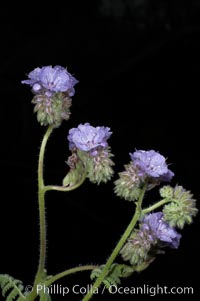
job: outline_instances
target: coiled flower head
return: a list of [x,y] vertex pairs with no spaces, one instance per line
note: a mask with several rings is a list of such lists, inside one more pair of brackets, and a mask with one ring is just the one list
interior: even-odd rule
[[145,178],[147,177],[151,179],[151,180],[154,179],[160,181],[171,181],[171,180],[174,175],[172,171],[168,169],[168,167],[166,163],[166,159],[161,155],[157,152],[153,150],[147,151],[141,150],[137,150],[139,151],[136,151],[132,154],[130,154],[133,164],[137,169],[138,171],[138,175]]
[[164,244],[172,248],[178,248],[181,236],[181,235],[164,220],[164,216],[162,212],[159,212],[155,213],[151,213],[145,216],[142,222],[143,223],[141,227],[142,228],[146,228],[146,226],[149,227],[150,231],[151,231],[152,235],[159,245]]
[[124,246],[120,252],[124,260],[129,261],[133,265],[140,265],[144,263],[149,261],[155,254],[160,253],[160,250],[165,247],[178,248],[180,241],[181,235],[173,228],[169,226],[169,224],[164,221],[163,214],[161,211],[156,213],[148,214],[142,220],[139,226],[139,229],[133,231],[127,242]]
[[67,120],[70,115],[69,109],[71,105],[71,96],[73,96],[75,92],[74,87],[78,82],[64,67],[58,66],[53,67],[51,66],[45,66],[41,68],[36,68],[27,75],[29,79],[21,81],[24,84],[31,85],[33,94],[35,95],[32,101],[35,105],[34,112],[38,113],[37,114],[37,118],[41,125],[52,125],[57,128],[61,124],[62,120]]
[[148,185],[147,189],[149,190],[159,184],[163,181],[170,181],[174,175],[172,171],[168,169],[165,158],[157,152],[153,150],[147,151],[139,150],[130,155],[132,160],[128,165],[125,165],[125,171],[119,173],[119,178],[115,182],[115,186],[114,190],[116,194],[126,200],[133,201],[138,200],[141,191],[142,185],[143,187],[145,181],[147,181]]
[[113,171],[112,167],[114,163],[111,159],[113,155],[110,150],[110,148],[107,141],[111,135],[110,128],[102,126],[93,127],[88,123],[81,124],[76,128],[72,128],[69,132],[68,138],[69,142],[69,147],[72,152],[76,152],[78,157],[84,164],[85,168],[87,171],[87,176],[92,183],[97,183],[106,182],[111,179],[114,172]]
[[[185,190],[182,186],[177,185],[175,188],[171,188],[172,190],[171,194],[166,199],[170,201],[170,203],[164,206],[163,212],[164,214],[164,220],[168,223],[173,227],[177,227],[181,229],[183,228],[185,224],[191,224],[193,220],[193,217],[197,216],[198,210],[196,207],[196,201],[193,197],[193,194],[189,191]],[[163,193],[167,190],[169,190],[168,185],[167,188],[163,187],[160,192],[161,196],[163,196]]]
[[114,191],[116,194],[118,196],[126,200],[131,201],[138,200],[141,190],[140,185],[141,187],[141,181],[139,176],[138,175],[137,170],[133,165],[131,162],[130,164],[126,165],[125,164],[125,169],[124,171],[119,173],[119,178],[113,183],[115,184]]

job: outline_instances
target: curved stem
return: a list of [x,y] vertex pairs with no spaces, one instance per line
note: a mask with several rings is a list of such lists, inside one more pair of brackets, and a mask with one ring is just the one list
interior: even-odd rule
[[142,214],[146,214],[152,211],[165,204],[172,201],[171,199],[164,199],[160,201],[149,207],[142,210]]
[[56,281],[62,278],[71,274],[73,274],[77,272],[87,271],[88,270],[92,270],[98,267],[97,265],[87,265],[85,266],[81,266],[72,268],[64,271],[60,273],[53,276],[44,283],[47,286],[49,286]]
[[139,219],[141,215],[141,207],[145,192],[147,187],[147,183],[145,183],[143,188],[141,191],[139,199],[137,203],[137,205],[135,213],[132,219],[124,233],[118,243],[110,256],[107,261],[100,275],[94,283],[92,287],[82,300],[82,301],[86,301],[90,300],[93,295],[93,292],[101,285],[109,270],[112,264],[122,248],[124,244],[130,235],[135,225]]
[[52,190],[64,192],[75,190],[77,188],[82,185],[86,178],[86,173],[84,173],[80,181],[77,183],[71,186],[60,186],[52,185],[48,185],[44,187],[45,192],[48,191]]
[[41,146],[39,155],[38,170],[38,194],[39,210],[39,214],[40,234],[40,249],[39,264],[35,282],[37,283],[39,281],[43,274],[45,266],[46,256],[46,230],[45,209],[45,190],[43,174],[44,160],[44,155],[47,142],[49,137],[53,130],[54,129],[50,126],[49,126],[43,138]]

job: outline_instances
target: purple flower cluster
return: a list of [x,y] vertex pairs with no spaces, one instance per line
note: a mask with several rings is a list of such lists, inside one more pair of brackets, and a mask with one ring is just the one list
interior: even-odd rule
[[146,178],[146,177],[157,180],[162,181],[170,181],[174,175],[174,173],[170,170],[168,168],[165,158],[157,152],[153,150],[147,151],[141,150],[139,150],[130,155],[133,162],[133,165],[137,168],[138,172],[138,176]]
[[105,183],[110,180],[114,172],[112,166],[115,164],[112,160],[113,155],[107,141],[111,135],[110,128],[102,126],[93,127],[88,123],[81,124],[76,128],[70,129],[68,137],[69,143],[69,147],[72,152],[72,156],[70,157],[69,163],[71,166],[71,158],[73,159],[73,156],[76,155],[76,160],[77,162],[81,161],[85,169],[86,175],[90,182],[98,184]]
[[164,221],[164,217],[162,212],[158,212],[145,215],[141,221],[138,229],[134,230],[120,252],[122,256],[125,261],[130,261],[131,265],[135,265],[134,266],[140,270],[142,266],[144,268],[150,264],[154,259],[156,254],[159,254],[164,247],[178,248],[180,241],[181,235],[175,231],[176,230]]
[[90,150],[94,156],[95,154],[95,150],[100,147],[105,149],[108,145],[107,141],[110,136],[111,136],[112,132],[110,132],[110,128],[102,126],[93,127],[88,123],[84,123],[86,124],[81,124],[76,128],[72,128],[69,132],[68,138],[69,142],[69,146],[71,150],[74,148],[78,148],[76,149],[86,152],[90,152]]
[[149,231],[151,239],[156,240],[160,243],[165,243],[163,244],[172,248],[178,248],[181,236],[175,229],[171,227],[164,221],[163,214],[162,212],[158,212],[156,213],[152,213],[145,216],[142,222],[141,227],[141,231]]
[[55,127],[59,127],[63,120],[68,120],[70,116],[71,98],[75,93],[74,87],[78,82],[67,70],[66,68],[59,66],[51,67],[53,66],[45,66],[41,68],[38,67],[36,68],[28,74],[28,79],[21,82],[24,84],[30,85],[34,94],[32,101],[33,104],[35,104],[34,111],[37,115],[37,119],[40,124],[45,126],[47,125],[51,125]]
[[44,94],[49,97],[53,94],[57,92],[68,92],[68,96],[73,96],[75,92],[74,87],[74,85],[78,83],[78,82],[64,67],[58,66],[53,67],[51,66],[45,66],[41,68],[36,68],[27,75],[29,79],[25,80],[22,81],[23,84],[27,84],[31,86],[34,94]]

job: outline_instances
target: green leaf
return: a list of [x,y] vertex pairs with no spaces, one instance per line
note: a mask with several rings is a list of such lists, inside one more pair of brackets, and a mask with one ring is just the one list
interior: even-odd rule
[[24,287],[21,281],[13,278],[13,277],[6,274],[0,274],[0,286],[2,290],[2,296],[6,298],[6,301],[15,301],[13,300],[20,301],[24,301],[25,299],[25,297],[22,292]]
[[[130,266],[123,264],[113,264],[110,269],[107,275],[104,279],[103,282],[106,288],[108,289],[113,285],[117,286],[117,285],[121,283],[121,279],[119,278],[126,278],[130,276],[134,271],[134,268]],[[93,280],[99,277],[105,265],[101,265],[101,266],[93,270],[90,277]]]

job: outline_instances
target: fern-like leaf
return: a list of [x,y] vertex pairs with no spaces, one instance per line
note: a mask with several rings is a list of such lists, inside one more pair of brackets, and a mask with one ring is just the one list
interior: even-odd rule
[[24,287],[21,281],[17,279],[14,279],[13,277],[6,274],[0,274],[0,286],[2,290],[2,296],[6,298],[6,301],[15,301],[13,300],[20,301],[24,301],[25,299],[25,297],[22,292],[24,288]]
[[[103,282],[106,288],[108,289],[113,285],[118,286],[121,282],[121,278],[126,278],[130,276],[134,271],[133,267],[123,264],[113,264],[110,269],[107,275],[104,279]],[[93,270],[90,277],[91,277],[91,280],[94,280],[99,277],[105,265],[102,265],[97,268]]]

